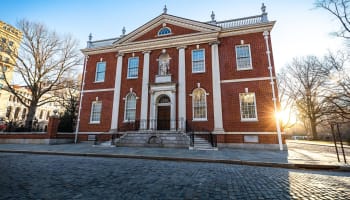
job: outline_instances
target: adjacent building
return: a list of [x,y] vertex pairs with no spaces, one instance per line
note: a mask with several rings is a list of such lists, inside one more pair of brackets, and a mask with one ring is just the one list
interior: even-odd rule
[[14,49],[16,50],[19,48],[21,41],[22,37],[22,33],[19,30],[12,26],[2,21],[0,21],[0,75],[0,119],[1,119],[5,118],[7,106],[6,102],[7,102],[10,96],[10,93],[6,92],[5,90],[1,90],[6,84],[4,80],[5,76],[11,84],[13,77],[14,65],[15,61],[8,56],[6,52],[6,51],[10,51]]
[[188,132],[209,132],[215,135],[219,146],[235,147],[256,146],[274,148],[278,148],[278,135],[276,130],[275,111],[274,103],[278,106],[275,70],[274,66],[270,33],[276,21],[269,21],[263,4],[261,14],[244,18],[216,21],[214,12],[209,22],[201,22],[168,14],[165,7],[163,13],[130,33],[125,34],[125,29],[120,37],[96,41],[91,41],[91,35],[86,49],[81,50],[86,57],[84,71],[81,108],[79,118],[78,136],[81,140],[85,140],[89,134],[114,134],[125,135],[137,132],[142,133],[172,132],[182,134]]

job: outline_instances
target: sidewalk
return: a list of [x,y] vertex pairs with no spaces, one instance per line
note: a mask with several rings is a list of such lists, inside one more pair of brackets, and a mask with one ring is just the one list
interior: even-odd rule
[[[288,151],[268,150],[234,149],[221,148],[217,151],[206,151],[170,148],[153,148],[131,147],[120,147],[97,145],[96,146],[89,143],[79,143],[77,144],[45,145],[27,144],[0,144],[0,152],[17,153],[26,153],[43,154],[60,155],[83,156],[103,157],[126,158],[148,159],[161,160],[181,161],[202,162],[229,163],[234,164],[260,166],[277,167],[296,169],[302,168],[305,169],[331,170],[350,171],[350,165],[346,165],[344,162],[338,163],[335,155],[331,153],[316,152],[294,148],[289,148]],[[348,158],[348,163],[350,159]]]

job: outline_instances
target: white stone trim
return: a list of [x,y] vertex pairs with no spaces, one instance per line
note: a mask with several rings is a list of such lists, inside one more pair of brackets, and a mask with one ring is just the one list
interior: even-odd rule
[[102,134],[106,132],[78,132],[78,134],[86,134],[90,135],[97,134]]
[[122,68],[123,54],[119,54],[117,60],[116,72],[115,79],[115,85],[113,101],[112,117],[111,124],[111,130],[116,130],[118,127],[118,122],[119,108],[120,94],[121,86],[122,72]]
[[123,44],[121,44],[114,46],[109,46],[87,49],[83,49],[82,52],[86,55],[91,55],[110,52],[117,52],[129,53],[142,51],[146,51],[154,49],[159,49],[175,47],[208,43],[216,41],[219,33],[217,32],[210,33],[199,33],[182,35],[170,37],[151,39],[153,40],[140,41]]
[[214,122],[214,132],[218,133],[223,131],[222,111],[221,96],[220,74],[219,57],[218,48],[218,44],[217,42],[211,44],[212,62],[212,75],[213,95],[213,102]]
[[[158,105],[156,101],[159,96],[163,95],[167,95],[170,99],[170,104],[171,108],[170,113],[170,121],[174,122],[176,118],[176,85],[174,84],[168,84],[170,85],[162,86],[151,86],[151,97],[150,114],[150,118],[156,120],[158,116],[157,115],[157,109]],[[156,124],[151,121],[149,123],[150,129],[157,129]],[[170,126],[170,130],[176,130],[176,125],[175,123],[171,123]]]
[[[257,81],[261,81],[270,80],[270,77],[260,77],[256,78],[249,78],[237,79],[225,80],[221,80],[221,83],[235,83],[244,82]],[[276,77],[273,77],[273,79],[276,79]]]
[[184,130],[185,128],[184,124],[182,123],[186,121],[186,80],[185,61],[185,49],[184,47],[182,48],[178,48],[179,58],[179,63],[178,70],[179,75],[178,82],[178,91],[179,89],[178,96],[178,101],[180,106],[178,108],[178,116],[179,120],[178,122],[178,126],[180,130]]
[[[149,67],[150,57],[150,53],[151,52],[148,51],[144,52],[143,74],[142,81],[142,85],[141,104],[141,110],[140,119],[142,120],[146,120],[147,122],[148,116],[147,118],[148,106],[148,96],[149,90],[148,92],[149,76]],[[145,123],[141,123],[140,125],[140,129],[145,129],[147,128],[147,124]]]
[[276,134],[277,136],[277,132],[225,132],[222,134],[234,134],[238,135],[236,134],[247,135],[263,135],[272,134]]
[[123,38],[116,42],[117,43],[126,43],[134,40],[138,38],[153,29],[163,24],[163,23],[170,24],[202,32],[218,31],[222,28],[212,25],[201,22],[198,22],[191,20],[174,16],[168,15],[161,15],[146,23],[140,27],[130,33]]
[[108,88],[104,89],[98,89],[88,90],[84,90],[83,93],[88,93],[99,92],[103,92],[114,91],[114,88]]

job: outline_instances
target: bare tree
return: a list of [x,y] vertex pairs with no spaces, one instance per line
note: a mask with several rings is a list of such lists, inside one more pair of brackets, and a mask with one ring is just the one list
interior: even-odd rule
[[316,8],[322,8],[326,10],[334,16],[335,16],[342,26],[340,30],[334,33],[338,36],[341,37],[348,39],[350,38],[350,21],[349,16],[350,12],[349,8],[350,4],[350,0],[317,0],[315,3]]
[[278,77],[277,82],[279,98],[280,106],[280,110],[285,112],[282,114],[286,114],[287,116],[285,121],[281,119],[280,120],[280,127],[284,130],[285,130],[294,126],[295,124],[296,123],[292,121],[292,114],[295,110],[295,103],[291,95],[289,95],[287,83],[291,81],[288,76],[287,74],[289,74],[284,70],[283,70],[276,76]]
[[323,61],[314,56],[309,56],[299,59],[295,58],[285,69],[288,73],[287,77],[288,79],[285,86],[289,97],[293,100],[298,111],[299,117],[306,120],[306,122],[314,139],[318,139],[317,130],[317,125],[322,122],[324,115],[324,111],[327,105],[327,102],[325,98],[327,92],[323,87],[327,84],[331,69],[329,65],[325,65]]
[[68,78],[65,84],[65,88],[59,91],[57,95],[59,98],[58,100],[61,105],[61,106],[65,108],[65,112],[63,114],[60,118],[60,123],[58,129],[62,132],[73,132],[76,123],[78,112],[79,102],[81,83],[81,78],[76,77],[76,78]]
[[68,73],[81,62],[81,57],[77,48],[78,43],[69,36],[62,37],[50,30],[42,24],[28,21],[26,20],[22,20],[18,22],[17,28],[23,33],[23,39],[19,49],[9,46],[2,48],[6,54],[10,57],[11,62],[15,63],[14,70],[21,78],[21,82],[25,82],[25,86],[31,93],[31,97],[29,98],[16,90],[5,75],[3,70],[4,79],[6,86],[4,89],[16,96],[21,103],[28,108],[28,111],[25,124],[26,128],[31,129],[33,120],[37,107],[56,100],[53,96],[48,94],[61,89],[65,86],[63,83]]
[[349,59],[349,56],[343,52],[339,51],[336,53],[330,53],[326,56],[325,60],[327,65],[334,69],[334,71],[331,76],[330,83],[326,88],[330,91],[328,96],[325,97],[329,103],[328,110],[328,118],[334,121],[343,121],[350,120],[350,82],[349,69],[345,67]]

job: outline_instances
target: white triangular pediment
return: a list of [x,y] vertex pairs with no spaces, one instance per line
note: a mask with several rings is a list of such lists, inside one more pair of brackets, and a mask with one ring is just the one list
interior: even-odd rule
[[150,31],[163,24],[171,24],[175,26],[182,27],[184,28],[193,30],[197,32],[203,33],[207,33],[216,32],[221,30],[221,28],[217,26],[205,23],[187,19],[179,17],[166,14],[162,14],[157,17],[138,28],[123,37],[119,40],[114,43],[116,45],[129,43],[134,41],[138,38],[144,35]]

